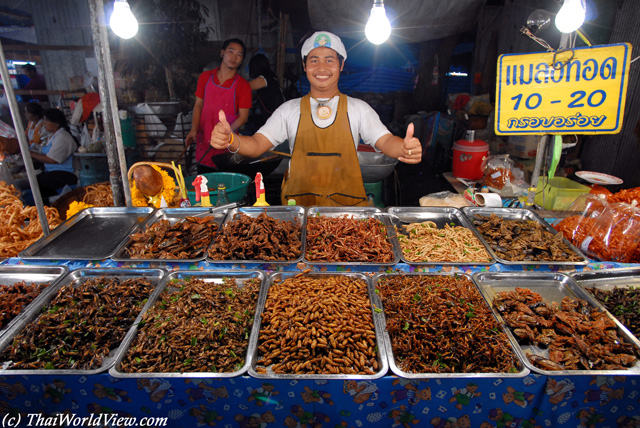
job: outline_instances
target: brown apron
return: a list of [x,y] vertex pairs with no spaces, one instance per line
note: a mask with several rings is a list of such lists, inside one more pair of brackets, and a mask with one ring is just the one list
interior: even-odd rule
[[286,206],[289,199],[294,199],[297,205],[310,206],[365,206],[367,199],[360,168],[347,114],[347,96],[340,93],[336,117],[334,123],[323,129],[316,126],[312,120],[309,94],[302,98],[300,107],[301,115],[289,168],[283,180],[281,196],[282,204]]

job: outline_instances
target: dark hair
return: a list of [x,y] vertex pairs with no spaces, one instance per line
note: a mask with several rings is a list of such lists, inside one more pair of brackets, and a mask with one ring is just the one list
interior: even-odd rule
[[276,77],[276,75],[271,68],[268,58],[263,54],[256,54],[250,59],[248,67],[249,69],[249,76],[254,79],[261,75],[265,77]]
[[58,124],[60,127],[65,129],[70,132],[67,120],[63,112],[55,108],[50,108],[44,111],[44,117],[49,121]]
[[58,124],[60,128],[64,128],[73,138],[77,145],[79,145],[78,140],[74,137],[69,128],[67,120],[64,114],[61,110],[54,108],[50,108],[44,111],[44,117],[49,121]]
[[236,43],[240,45],[242,47],[244,56],[246,53],[246,48],[244,43],[241,39],[237,38],[233,38],[224,41],[222,47],[223,52],[231,43]]
[[26,105],[25,109],[31,114],[41,119],[44,115],[44,110],[42,106],[38,103],[34,102],[31,102]]
[[29,63],[28,63],[23,66],[24,71],[25,70],[31,72],[37,72],[37,70],[35,66]]

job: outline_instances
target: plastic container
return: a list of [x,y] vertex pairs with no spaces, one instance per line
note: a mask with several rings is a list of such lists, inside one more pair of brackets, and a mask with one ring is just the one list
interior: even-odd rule
[[454,177],[472,180],[479,180],[483,178],[482,163],[489,154],[489,144],[481,140],[475,140],[475,131],[467,131],[466,139],[456,141],[453,145],[453,154],[452,173]]
[[131,148],[135,148],[137,146],[135,132],[135,127],[133,122],[133,118],[129,117],[120,120],[121,128],[121,132],[123,145]]
[[[550,180],[546,177],[539,177],[539,183],[535,198],[535,203],[544,209],[551,210],[567,210],[578,197],[584,194],[588,194],[591,189],[587,186],[583,185],[564,177],[555,177]],[[540,189],[544,184],[542,192]]]
[[74,153],[74,157],[79,158],[80,164],[79,180],[78,185],[82,187],[96,183],[107,181],[109,180],[109,170],[107,157],[107,153]]
[[[251,178],[243,174],[223,172],[200,174],[206,177],[208,181],[207,185],[209,189],[210,201],[212,205],[216,204],[218,192],[218,184],[223,183],[226,187],[229,202],[238,202],[244,199],[247,193],[248,187],[252,180]],[[196,176],[185,177],[185,181],[188,197],[193,207],[197,203],[195,198],[196,194],[192,184]]]

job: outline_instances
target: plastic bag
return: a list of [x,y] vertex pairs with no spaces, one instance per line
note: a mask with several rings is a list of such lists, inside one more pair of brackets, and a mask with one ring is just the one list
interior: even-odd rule
[[145,103],[137,105],[139,111],[141,111],[144,116],[145,126],[145,132],[149,137],[162,138],[164,137],[167,131],[167,127],[163,123],[160,118],[156,115],[149,105]]
[[440,192],[427,195],[420,198],[419,202],[420,206],[438,206],[455,207],[460,208],[466,206],[470,206],[473,204],[465,198],[461,194],[454,193],[447,191]]
[[638,239],[640,235],[640,209],[636,206],[624,203],[610,203],[597,218],[594,225],[580,244],[579,248],[590,257],[596,257],[602,260],[625,263],[630,262],[634,257],[640,243]]
[[575,215],[570,216],[563,219],[553,225],[554,228],[563,234],[565,238],[575,245],[580,246],[591,230],[595,225],[598,218],[608,205],[607,199],[604,195],[588,194],[578,196],[569,208],[569,211],[575,212]]
[[193,112],[189,112],[189,113],[185,115],[181,112],[177,114],[176,123],[172,136],[175,138],[184,138],[188,134],[191,129],[192,123],[192,118]]
[[484,162],[482,167],[485,175],[484,184],[486,186],[491,190],[498,191],[502,189],[514,179],[514,162],[510,159],[509,155],[497,155],[493,156],[489,156]]
[[4,182],[8,185],[10,185],[14,184],[14,178],[8,166],[5,162],[0,162],[0,182]]

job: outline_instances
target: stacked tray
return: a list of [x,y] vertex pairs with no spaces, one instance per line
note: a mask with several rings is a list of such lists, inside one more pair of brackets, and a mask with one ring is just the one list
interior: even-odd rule
[[[401,258],[401,251],[392,226],[387,215],[377,208],[367,207],[312,207],[307,209],[306,232],[306,242],[304,262],[311,265],[351,265],[384,266],[393,265],[399,262]],[[327,223],[318,226],[317,237],[312,234],[315,217]],[[378,222],[383,227],[377,228]]]
[[375,379],[384,376],[388,370],[382,337],[382,326],[373,305],[373,289],[368,275],[357,273],[276,273],[269,276],[267,286],[261,296],[257,316],[260,330],[258,335],[253,336],[249,351],[253,353],[249,374],[253,377],[267,379]]
[[[6,292],[14,294],[14,298],[4,297],[0,292],[0,303],[3,305],[8,304],[13,306],[5,308],[0,308],[0,313],[4,316],[0,321],[0,337],[14,325],[19,319],[22,316],[30,311],[32,307],[40,307],[40,302],[49,288],[55,287],[55,283],[67,273],[68,269],[64,266],[56,267],[38,266],[19,265],[15,266],[0,266],[0,285],[6,287]],[[24,282],[29,291],[23,290],[19,290],[19,295],[15,295],[13,292],[18,284]],[[40,287],[47,284],[46,288],[41,289]],[[33,283],[36,287],[31,287]]]
[[[616,355],[640,355],[640,345],[635,337],[617,323],[612,315],[604,309],[569,276],[557,273],[544,273],[532,272],[514,273],[482,272],[472,276],[499,320],[510,326],[508,332],[526,357],[523,362],[531,371],[548,375],[623,375],[640,373],[640,361],[631,357],[629,367],[621,369],[600,368],[607,361],[605,357],[600,356],[594,361],[582,350],[589,349],[588,353],[595,353],[595,347],[611,343],[604,331],[609,331],[617,336],[616,343],[622,344],[617,349],[624,347],[625,352],[616,352]],[[561,364],[554,363],[550,353],[560,351],[555,357],[561,357]],[[601,317],[601,321],[587,322],[581,319],[588,315],[592,320]],[[538,302],[538,297],[542,297],[542,302]],[[550,339],[545,345],[545,337]]]
[[[432,265],[436,264],[449,265],[489,265],[496,262],[486,247],[486,241],[482,240],[480,235],[458,208],[441,207],[391,207],[386,209],[392,224],[396,230],[396,235],[402,252],[400,257],[404,263],[415,265]],[[408,252],[404,248],[404,243],[415,241],[416,237],[406,236],[416,231],[408,228],[408,224],[431,222],[435,223],[435,231],[442,232],[442,236],[436,236],[430,239],[429,246],[422,255],[409,256]],[[449,242],[449,237],[444,234],[444,228],[456,228],[463,227],[469,230],[469,236],[461,237],[457,235]],[[442,257],[441,250],[433,247],[450,247],[451,257]],[[469,261],[472,247],[474,250],[474,260]],[[477,246],[472,242],[477,240]],[[411,259],[421,259],[415,262]]]
[[640,336],[640,268],[622,268],[604,270],[576,272],[571,274],[572,278],[593,297],[593,299],[612,314],[621,328],[625,329],[638,340]]
[[[166,262],[197,262],[205,259],[207,248],[215,236],[227,213],[227,209],[221,209],[201,207],[193,207],[189,208],[170,208],[157,210],[149,216],[145,222],[136,229],[137,234],[146,234],[148,230],[153,230],[164,222],[168,222],[170,228],[182,224],[189,224],[187,218],[201,219],[205,217],[212,217],[208,224],[211,229],[210,235],[208,240],[200,242],[198,247],[194,249],[189,234],[185,233],[184,243],[177,238],[164,236],[159,244],[145,254],[153,257],[132,257],[129,249],[136,242],[131,235],[122,242],[111,258],[116,261],[131,262],[148,260]],[[190,257],[180,258],[172,258],[160,257],[163,245],[170,251],[174,253],[180,251],[189,252]],[[150,238],[148,246],[151,247],[154,240]],[[167,245],[172,239],[176,244]]]
[[[132,335],[128,335],[115,358],[115,364],[110,370],[111,375],[118,378],[163,377],[190,377],[225,378],[243,375],[252,363],[253,354],[249,348],[257,333],[258,322],[255,313],[266,276],[261,271],[175,271],[166,276],[159,287],[159,291],[149,303]],[[227,330],[228,317],[232,317],[232,325]],[[252,303],[250,308],[238,309],[247,303]],[[188,306],[188,314],[181,310]],[[234,313],[228,313],[231,307]]]
[[[166,272],[161,269],[79,269],[68,274],[47,289],[36,306],[32,306],[0,339],[0,374],[22,375],[38,373],[55,375],[74,374],[90,375],[106,371],[112,365],[119,348],[129,335],[133,335],[133,325],[140,319],[140,315],[148,305],[147,301],[158,292],[157,287]],[[68,328],[60,328],[61,324]]]
[[[299,206],[270,206],[268,207],[252,207],[234,208],[229,211],[207,253],[206,261],[210,263],[260,263],[281,264],[296,263],[302,260],[305,246],[305,221],[304,208]],[[285,255],[284,245],[288,240],[297,242],[298,238],[300,242],[299,254],[291,255]],[[281,233],[285,230],[279,227],[284,224],[291,225],[295,232]],[[249,221],[242,227],[238,227],[244,219]],[[241,252],[247,255],[241,257],[236,256]]]
[[375,288],[374,301],[382,320],[384,344],[391,371],[398,376],[409,379],[479,377],[505,377],[512,378],[525,377],[530,372],[523,362],[524,358],[519,348],[492,312],[470,276],[466,275],[439,273],[376,273],[372,279]]
[[121,243],[143,223],[154,210],[154,208],[144,207],[104,207],[102,208],[87,208],[78,213],[57,227],[47,236],[40,239],[20,253],[19,257],[24,259],[69,260],[102,260],[111,257]]
[[[494,215],[505,221],[522,222],[523,226],[529,221],[539,224],[543,230],[557,236],[557,231],[534,212],[528,209],[506,208],[462,207],[462,212],[470,221],[473,226],[478,232],[481,240],[485,245],[492,256],[499,262],[503,264],[548,265],[583,265],[588,263],[588,258],[566,239],[558,237],[557,243],[567,250],[575,260],[569,260],[570,256],[562,255],[556,260],[548,260],[536,259],[535,253],[542,252],[537,247],[529,248],[527,242],[521,242],[517,233],[513,231],[513,236],[505,237],[502,249],[498,244],[491,243],[488,237],[484,236],[480,229],[479,223],[485,222],[481,217],[489,218]],[[526,253],[535,257],[525,256],[524,260],[508,259],[499,255],[512,250],[517,257]],[[504,238],[508,231],[499,230],[495,233],[498,238]]]

